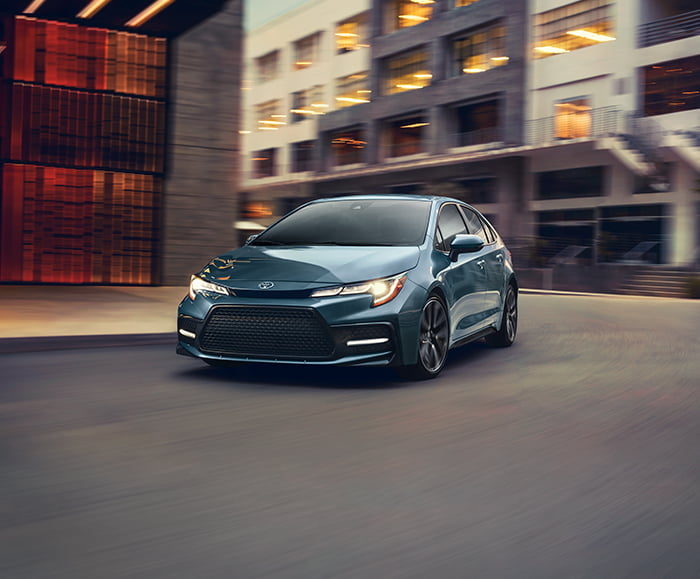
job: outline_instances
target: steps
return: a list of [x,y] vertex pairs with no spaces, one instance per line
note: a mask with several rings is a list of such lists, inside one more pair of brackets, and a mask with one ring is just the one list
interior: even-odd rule
[[619,289],[620,293],[631,295],[639,295],[665,297],[688,298],[688,283],[691,278],[698,275],[686,270],[677,268],[641,266],[630,271],[623,284]]

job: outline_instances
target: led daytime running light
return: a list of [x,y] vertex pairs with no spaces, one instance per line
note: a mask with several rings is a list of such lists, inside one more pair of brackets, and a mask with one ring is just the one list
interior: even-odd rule
[[341,295],[350,295],[369,294],[373,296],[373,307],[384,304],[396,297],[404,285],[406,278],[406,274],[398,274],[400,275],[344,286],[338,286],[316,290],[312,293],[312,297],[325,297]]
[[189,290],[189,295],[190,299],[194,300],[197,294],[203,292],[208,292],[225,295],[229,295],[229,291],[224,287],[207,281],[193,274],[191,278]]

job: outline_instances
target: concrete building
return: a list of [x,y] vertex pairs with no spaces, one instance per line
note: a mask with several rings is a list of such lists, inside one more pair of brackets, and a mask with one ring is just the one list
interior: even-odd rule
[[538,237],[545,257],[568,250],[596,263],[635,261],[680,265],[692,263],[700,239],[698,229],[698,172],[700,168],[700,11],[693,0],[646,0],[624,1],[602,0],[533,0],[532,5],[528,113],[526,143],[532,147],[527,164],[527,206],[533,217],[533,235]]
[[148,0],[77,0],[7,0],[0,3],[0,283],[184,284],[209,256],[233,246],[239,159],[240,91],[242,32],[242,0],[172,0],[168,2]]

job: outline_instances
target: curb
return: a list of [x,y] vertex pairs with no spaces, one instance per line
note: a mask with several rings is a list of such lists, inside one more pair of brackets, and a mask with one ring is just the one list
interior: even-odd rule
[[116,347],[162,345],[169,344],[175,346],[177,342],[177,335],[174,331],[165,333],[133,334],[59,336],[51,336],[8,338],[0,338],[0,354],[9,354],[58,350]]

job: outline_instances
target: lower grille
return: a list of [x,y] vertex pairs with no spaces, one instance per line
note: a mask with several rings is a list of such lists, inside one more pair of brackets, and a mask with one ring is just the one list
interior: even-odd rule
[[200,348],[207,353],[240,356],[307,359],[321,359],[328,358],[333,354],[334,344],[325,323],[314,310],[305,308],[230,306],[219,306],[212,310],[200,335]]

